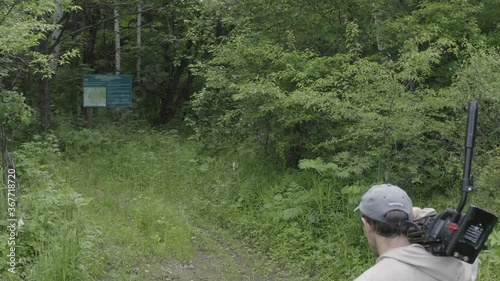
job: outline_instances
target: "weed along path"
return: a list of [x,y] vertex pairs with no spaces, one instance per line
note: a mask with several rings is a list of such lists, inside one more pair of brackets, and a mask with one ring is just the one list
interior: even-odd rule
[[296,280],[253,249],[225,230],[217,227],[197,215],[196,205],[200,199],[196,191],[203,179],[198,173],[200,165],[192,165],[196,155],[180,145],[175,136],[155,135],[128,138],[117,151],[108,150],[89,151],[81,156],[71,157],[61,163],[60,170],[65,181],[85,198],[91,199],[89,203],[81,208],[81,213],[88,225],[96,251],[88,267],[93,280],[177,280],[181,281],[200,280]]

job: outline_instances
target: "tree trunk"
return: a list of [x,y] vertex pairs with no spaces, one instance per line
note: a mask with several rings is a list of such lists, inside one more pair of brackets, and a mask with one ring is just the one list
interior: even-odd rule
[[[46,131],[50,129],[52,124],[51,113],[51,107],[50,109],[51,100],[49,92],[49,83],[51,75],[46,74],[41,77],[39,84],[39,98],[40,106],[41,122],[42,128]],[[50,65],[51,69],[55,71],[57,67],[57,63],[60,55],[60,45],[58,40],[61,35],[62,30],[59,28],[54,30],[51,37],[50,45],[48,47],[48,40],[43,40],[40,45],[43,53],[50,53],[51,57]],[[53,23],[59,23],[63,16],[62,3],[60,0],[56,2],[56,10],[54,14]],[[49,50],[52,49],[52,52]]]
[[372,12],[374,19],[376,31],[376,41],[378,53],[383,51],[382,41],[381,43],[380,34],[381,25],[380,18],[381,13],[380,11],[380,7],[376,4],[374,3],[372,4],[373,8]]
[[49,93],[49,79],[48,77],[44,77],[40,79],[39,88],[39,96],[40,108],[41,120],[42,128],[46,131],[50,129],[52,124],[51,121],[51,114],[50,105],[51,101]]
[[[57,63],[60,55],[60,45],[58,39],[61,35],[62,32],[60,28],[57,28],[57,29],[53,31],[52,36],[51,47],[52,45],[52,50],[51,57],[52,55],[51,67],[54,71],[57,67]],[[56,10],[54,14],[54,17],[53,22],[55,23],[59,23],[63,16],[62,4],[61,0],[56,0]]]
[[87,43],[84,50],[83,58],[83,62],[89,66],[93,70],[95,61],[94,55],[95,45],[97,37],[97,33],[99,29],[99,25],[98,24],[100,20],[100,7],[97,5],[91,9],[85,9],[85,26],[93,26],[89,30],[90,35]]
[[142,1],[139,1],[138,6],[138,10],[136,28],[136,42],[137,50],[136,73],[135,82],[134,101],[138,104],[145,100],[145,92],[142,87],[142,80],[141,76],[142,76],[141,70],[142,64],[142,11],[143,13],[142,6]]
[[[189,98],[190,94],[190,90],[189,90],[194,79],[194,75],[190,72],[188,68],[190,60],[185,57],[181,62],[179,66],[171,68],[170,72],[172,77],[167,87],[166,95],[163,96],[159,115],[156,120],[156,124],[165,124],[170,122],[180,108]],[[181,79],[186,70],[187,72],[187,78],[180,90],[179,87]],[[186,45],[186,50],[188,51],[192,49],[193,45],[193,41],[188,41]],[[169,61],[166,58],[165,61]]]
[[191,91],[190,92],[190,88],[195,76],[190,73],[189,72],[188,76],[181,89],[179,89],[180,77],[177,79],[174,78],[170,84],[166,95],[162,99],[162,104],[159,115],[156,121],[157,124],[166,124],[172,120],[175,116],[178,111],[183,105],[187,101],[189,100]]
[[[41,125],[43,130],[46,131],[51,128],[51,122],[50,101],[51,103],[49,92],[49,80],[50,78],[42,74],[38,81],[39,85],[38,84],[39,90],[39,106]],[[40,41],[40,53],[47,54],[49,49],[47,39]]]
[[121,71],[121,55],[120,34],[120,24],[119,26],[120,21],[120,17],[118,9],[115,0],[114,17],[114,23],[115,43],[115,73],[120,75]]
[[140,1],[139,1],[138,5],[137,26],[137,47],[138,51],[136,67],[137,74],[136,72],[136,77],[138,81],[140,80],[141,72],[141,67],[142,59],[141,55],[142,37],[142,5]]

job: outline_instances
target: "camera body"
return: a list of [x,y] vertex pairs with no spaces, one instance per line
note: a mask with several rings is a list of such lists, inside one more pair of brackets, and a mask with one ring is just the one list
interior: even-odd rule
[[[423,245],[428,251],[437,256],[452,256],[465,262],[470,263],[474,263],[480,251],[484,249],[486,241],[498,220],[496,216],[482,209],[475,206],[471,206],[465,215],[457,213],[454,209],[448,209],[435,215],[422,218],[414,222],[421,229],[412,228],[409,234],[409,238],[412,243],[417,243]],[[458,223],[453,222],[458,215],[460,218]]]

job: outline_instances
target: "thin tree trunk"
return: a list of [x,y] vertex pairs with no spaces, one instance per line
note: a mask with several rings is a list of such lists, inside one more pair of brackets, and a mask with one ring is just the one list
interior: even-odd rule
[[[120,24],[119,26],[120,21],[120,17],[117,5],[115,5],[114,12],[114,23],[115,43],[115,73],[120,75],[121,71],[121,55],[120,50],[121,52],[120,37]],[[116,2],[115,0],[115,4],[117,4]]]
[[40,93],[39,97],[41,118],[42,128],[46,131],[50,129],[51,127],[51,116],[50,105],[51,101],[49,91],[49,78],[47,77],[42,77],[40,81],[39,87]]
[[100,8],[97,4],[94,8],[85,8],[85,14],[84,12],[85,20],[85,26],[92,26],[89,30],[89,38],[85,47],[84,51],[83,62],[88,65],[92,69],[94,69],[95,60],[94,56],[95,46],[97,39],[97,34],[99,29],[100,15]]
[[[117,1],[115,1],[114,16],[114,22],[115,44],[115,72],[118,76],[121,72],[121,53],[120,32],[120,15],[118,9]],[[129,123],[129,109],[128,107],[124,109],[126,117],[126,123],[125,127],[126,133],[128,133]]]
[[376,36],[377,50],[380,52],[384,51],[383,50],[383,48],[380,37],[380,30],[381,26],[380,17],[381,13],[380,8],[377,4],[373,3],[373,7],[372,14],[373,14],[376,31]]
[[[42,129],[46,131],[51,128],[51,120],[50,103],[51,101],[49,93],[49,77],[42,75],[39,80],[39,106],[41,123]],[[40,40],[40,52],[46,54],[48,53],[48,39]]]
[[137,81],[140,81],[141,73],[141,67],[142,59],[141,55],[142,37],[142,4],[140,0],[138,4],[137,26],[137,47],[138,51],[136,69],[137,73],[136,74]]
[[[54,71],[57,67],[57,62],[59,58],[60,54],[60,45],[58,42],[58,38],[59,38],[61,34],[61,30],[62,29],[58,28],[57,29],[53,31],[52,36],[51,46],[53,46],[53,49],[51,54],[53,58],[51,62],[51,67]],[[59,23],[63,16],[62,4],[61,0],[56,0],[56,10],[54,14],[54,23]]]
[[[50,129],[52,124],[50,104],[51,104],[51,99],[49,89],[50,76],[45,75],[40,79],[39,90],[39,96],[40,108],[41,120],[42,128],[46,131]],[[60,28],[53,31],[51,38],[50,45],[52,48],[50,66],[53,71],[55,71],[57,67],[57,63],[60,55],[60,44],[58,43],[58,39],[62,32]],[[53,21],[55,23],[59,23],[63,16],[62,4],[61,0],[56,0],[56,10],[54,14]],[[45,40],[41,45],[43,53],[49,53],[51,48],[47,45],[49,40]]]

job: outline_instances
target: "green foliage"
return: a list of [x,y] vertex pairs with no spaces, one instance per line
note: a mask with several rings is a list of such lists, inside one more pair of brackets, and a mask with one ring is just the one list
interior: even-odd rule
[[500,185],[500,176],[498,172],[500,168],[500,147],[497,148],[487,153],[487,157],[482,158],[484,162],[477,166],[480,167],[478,175],[477,188],[477,192],[473,196],[474,200],[477,201],[476,205],[480,206],[496,214],[500,213],[500,196],[497,191]]
[[[57,140],[53,134],[43,136],[34,136],[33,141],[22,144],[20,149],[15,151],[14,156],[17,165],[16,170],[19,182],[16,213],[18,221],[18,230],[16,238],[16,252],[17,258],[16,275],[24,280],[65,280],[86,279],[90,262],[95,254],[94,243],[98,236],[97,232],[81,212],[82,207],[88,204],[89,200],[84,198],[65,183],[56,173],[55,165],[62,158],[58,147]],[[9,249],[6,244],[7,239],[2,239],[2,244],[0,250],[2,256],[6,256]],[[0,271],[7,276],[7,268],[3,264]],[[2,203],[7,200],[2,197]],[[7,208],[2,204],[2,209]]]
[[298,155],[302,149],[303,134],[314,135],[314,129],[310,131],[317,122],[313,112],[306,110],[299,111],[302,107],[299,93],[304,91],[301,85],[309,85],[316,77],[320,77],[329,71],[328,67],[336,63],[336,59],[317,58],[311,53],[290,52],[273,43],[243,36],[238,36],[233,39],[234,45],[225,45],[217,49],[215,58],[211,63],[202,68],[207,79],[205,88],[194,97],[193,104],[194,115],[191,119],[198,137],[212,136],[218,141],[226,141],[230,144],[241,142],[250,143],[255,143],[271,155],[283,161],[296,164]]
[[461,69],[457,72],[457,76],[453,85],[452,90],[457,98],[476,99],[479,105],[478,130],[478,140],[477,147],[480,154],[493,149],[498,145],[500,138],[500,117],[498,113],[500,110],[500,98],[498,91],[500,84],[500,56],[497,49],[491,49],[475,48],[470,51],[471,54]]
[[478,14],[477,18],[478,20],[478,24],[483,34],[487,37],[486,42],[489,46],[496,47],[500,46],[500,12],[499,5],[498,1],[492,0],[470,1],[473,3],[481,5],[481,9]]
[[35,1],[31,0],[27,1],[4,0],[0,9],[2,17],[0,19],[0,37],[3,38],[0,44],[0,53],[7,54],[17,54],[28,50],[32,47],[37,45],[39,41],[45,38],[45,32],[53,30],[56,26],[48,22],[48,19],[44,17],[46,13],[55,10],[55,1],[51,0]]
[[331,158],[330,162],[324,162],[321,158],[313,159],[315,160],[307,159],[301,160],[299,164],[299,168],[304,169],[311,169],[318,172],[323,176],[335,178],[346,179],[350,179],[356,176],[362,175],[365,171],[369,169],[373,162],[369,158],[352,155],[348,152],[343,152],[338,154]]
[[487,245],[488,249],[482,252],[479,257],[480,263],[480,268],[478,276],[478,279],[493,280],[497,279],[500,275],[496,270],[500,264],[500,231],[497,226],[490,235],[488,239]]
[[[451,158],[447,154],[437,159],[434,151],[444,148],[443,138],[449,138],[454,126],[449,123],[455,117],[443,115],[443,106],[458,107],[452,97],[436,93],[425,88],[409,90],[401,82],[402,78],[414,81],[424,80],[430,73],[426,68],[438,61],[425,59],[415,67],[413,56],[402,56],[397,67],[391,62],[381,64],[365,58],[357,58],[355,54],[320,57],[310,53],[289,51],[273,43],[245,36],[236,36],[231,42],[216,49],[214,59],[202,68],[207,79],[205,89],[195,95],[192,103],[194,114],[190,121],[194,128],[197,137],[213,148],[235,147],[240,143],[260,148],[272,158],[294,167],[303,159],[328,158],[327,163],[339,161],[353,170],[340,172],[334,175],[347,180],[355,180],[362,172],[370,176],[369,181],[389,180],[404,185],[423,185],[422,173],[429,173],[437,168],[443,170]],[[449,171],[434,175],[434,182],[429,186],[447,186]],[[415,154],[423,147],[430,148],[427,153]],[[323,155],[337,155],[331,159]]]
[[53,55],[49,55],[36,52],[32,52],[32,57],[30,61],[30,65],[34,70],[34,74],[40,74],[44,78],[49,78],[53,76],[56,72],[54,68],[51,64],[55,61],[60,64],[63,65],[67,64],[71,61],[75,59],[80,57],[80,53],[78,49],[72,49],[62,54],[56,59]]
[[[0,54],[14,59],[24,64],[27,64],[33,67],[34,72],[39,72],[43,75],[49,77],[54,73],[50,66],[52,60],[57,60],[61,63],[67,63],[69,59],[76,57],[80,54],[76,48],[65,53],[59,58],[48,55],[39,50],[35,51],[33,49],[42,41],[47,40],[47,35],[54,30],[60,27],[57,23],[54,23],[50,15],[56,11],[57,1],[53,0],[44,0],[38,1],[30,0],[26,1],[8,0],[4,0],[0,9],[0,36],[2,40],[0,43]],[[71,4],[72,0],[61,0],[63,9],[67,11],[76,10],[77,8]]]
[[[194,91],[200,88],[201,78],[195,77],[189,65],[195,64],[209,56],[208,49],[210,45],[215,43],[221,35],[220,11],[225,9],[224,3],[219,1],[208,1],[190,0],[188,1],[143,1],[143,10],[148,11],[143,14],[142,41],[140,48],[134,41],[137,30],[133,28],[129,29],[124,28],[122,36],[125,40],[122,50],[123,62],[122,72],[135,74],[135,97],[137,112],[151,123],[156,124],[165,124],[174,119],[184,106]],[[113,72],[108,56],[96,53],[95,72]],[[136,5],[124,5],[125,9],[121,9],[123,15],[122,26],[126,26],[136,19]],[[137,71],[137,57],[141,57],[142,65],[139,78]],[[102,36],[98,36],[96,45],[106,47],[108,43],[99,39]],[[109,36],[110,30],[102,30],[103,36]],[[102,9],[106,9],[106,5],[104,4]]]
[[106,149],[112,149],[111,140],[108,136],[99,132],[88,129],[83,129],[78,131],[74,130],[62,130],[58,132],[58,136],[60,141],[60,144],[65,152],[65,156],[72,158],[73,157],[77,157],[83,154],[91,152],[103,151]]
[[13,91],[2,90],[1,85],[0,86],[0,101],[1,99],[0,108],[0,124],[12,126],[13,124],[21,122],[21,123],[28,124],[30,120],[31,112],[32,114],[30,107],[25,103],[25,99],[23,95]]
[[[83,82],[82,78],[84,74],[88,74],[93,72],[88,65],[80,64],[81,59],[75,59],[76,63],[72,64],[61,65],[55,70],[55,74],[51,80],[50,86],[52,102],[54,105],[54,127],[62,129],[72,129],[86,124],[77,123],[84,118],[83,97],[82,92]],[[66,124],[69,125],[69,128],[61,127]],[[99,116],[97,112],[94,112],[96,118]]]
[[[301,51],[311,50],[322,55],[332,55],[338,53],[345,52],[346,48],[344,42],[350,25],[355,21],[360,27],[360,43],[371,50],[374,39],[374,28],[371,23],[373,19],[372,12],[372,2],[363,0],[321,1],[279,0],[273,1],[250,0],[241,2],[231,9],[235,12],[229,14],[229,17],[236,17],[232,21],[237,23],[237,30],[249,28],[261,37],[270,39],[280,45]],[[370,27],[365,23],[370,22]]]
[[[189,261],[194,254],[194,250],[191,244],[191,237],[194,235],[190,225],[186,223],[185,218],[183,218],[179,211],[164,205],[164,199],[151,192],[151,194],[145,196],[141,195],[132,199],[133,209],[132,214],[134,223],[139,231],[141,237],[145,238],[145,242],[142,248],[148,253],[159,256],[168,255],[182,261]],[[156,208],[151,208],[150,205],[158,207]],[[145,205],[143,202],[149,202]]]
[[[279,21],[289,27],[287,31],[297,35],[298,29],[288,21],[298,10],[315,18],[316,14],[295,1],[281,1],[271,4],[252,0],[256,7],[265,7],[267,11],[245,18],[247,26],[213,49],[213,57],[209,62],[197,65],[197,73],[203,75],[206,81],[204,89],[195,94],[191,102],[193,113],[188,119],[197,139],[214,151],[231,150],[243,146],[259,149],[274,161],[290,167],[302,166],[322,172],[338,169],[329,175],[352,183],[359,179],[369,182],[390,181],[406,187],[418,186],[428,190],[445,190],[454,186],[460,172],[460,159],[467,103],[474,97],[484,106],[484,124],[478,137],[488,150],[498,141],[498,111],[495,94],[489,94],[495,87],[497,69],[495,51],[483,49],[483,38],[476,17],[482,8],[463,1],[441,2],[427,1],[397,5],[390,3],[384,8],[381,3],[373,4],[373,12],[376,19],[376,38],[365,36],[370,24],[362,14],[356,14],[341,4],[329,11],[349,11],[358,16],[342,25],[345,32],[338,52],[327,56],[305,49],[296,48],[294,37],[285,42],[285,35],[271,35],[265,27],[275,31],[279,27],[263,21],[271,10],[281,8],[289,17],[278,16]],[[373,52],[366,38],[377,39],[378,53]],[[356,0],[352,5],[362,7],[368,3]],[[342,168],[337,168],[339,161],[344,161]]]
[[25,177],[31,184],[27,188],[39,188],[43,189],[44,187],[51,186],[53,182],[51,173],[53,168],[54,162],[61,156],[56,137],[50,134],[45,136],[36,135],[33,137],[33,141],[22,144],[21,149],[15,152],[14,155],[17,162],[17,172],[20,177]]

